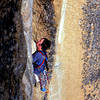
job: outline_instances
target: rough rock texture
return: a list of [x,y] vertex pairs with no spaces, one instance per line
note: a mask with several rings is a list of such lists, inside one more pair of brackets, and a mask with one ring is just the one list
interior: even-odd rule
[[100,100],[100,1],[98,0],[87,0],[86,4],[83,6],[83,10],[84,18],[82,20],[82,26],[81,24],[83,31],[84,31],[82,35],[83,37],[83,47],[85,51],[84,53],[83,62],[84,60],[83,69],[83,73],[82,71],[83,79],[83,85],[85,100]]
[[37,40],[43,37],[46,37],[50,38],[50,34],[55,34],[56,30],[54,16],[54,10],[52,0],[34,0],[33,11],[33,23],[32,23],[34,31],[33,29],[33,39]]
[[[0,2],[0,49],[1,47],[0,56],[0,92],[0,100],[21,100],[25,99],[24,93],[27,91],[29,97],[29,99],[31,95],[32,97],[32,89],[28,90],[25,91],[22,86],[23,86],[22,80],[24,71],[27,73],[24,75],[28,77],[26,78],[30,80],[29,71],[31,68],[31,59],[29,59],[31,55],[29,52],[31,53],[31,48],[28,44],[30,43],[30,40],[29,40],[30,36],[28,32],[32,33],[30,26],[27,25],[27,27],[23,27],[23,22],[21,14],[22,3],[26,8],[25,4],[23,4],[22,0],[2,0]],[[27,5],[31,7],[30,5],[32,0],[23,0],[24,2],[26,1]],[[31,83],[30,81],[26,83],[31,87]],[[23,30],[28,27],[30,29],[27,31]],[[31,11],[26,10],[30,13]],[[28,18],[26,21],[28,20],[29,22]],[[30,15],[29,13],[28,15]],[[29,37],[27,37],[28,35]],[[29,67],[30,69],[28,69]],[[30,98],[29,100],[31,100]],[[26,71],[25,70],[26,68]]]

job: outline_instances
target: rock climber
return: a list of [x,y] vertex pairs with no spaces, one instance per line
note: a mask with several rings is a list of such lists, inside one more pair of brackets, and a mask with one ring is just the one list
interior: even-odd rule
[[32,62],[34,69],[34,73],[37,77],[38,76],[40,84],[40,87],[41,91],[46,92],[47,91],[46,87],[48,78],[47,75],[48,70],[49,70],[48,66],[47,62],[48,64],[48,59],[46,50],[50,48],[51,42],[51,41],[46,38],[43,38],[41,39],[37,42],[36,43],[37,51],[36,49],[35,53],[32,54],[32,58],[33,58]]

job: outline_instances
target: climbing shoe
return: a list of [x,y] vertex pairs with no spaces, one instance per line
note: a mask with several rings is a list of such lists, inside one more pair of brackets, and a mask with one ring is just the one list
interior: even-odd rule
[[42,93],[43,92],[46,92],[46,88],[41,88]]

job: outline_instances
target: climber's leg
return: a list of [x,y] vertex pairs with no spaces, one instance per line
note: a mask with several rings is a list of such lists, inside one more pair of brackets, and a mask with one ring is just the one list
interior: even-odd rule
[[40,73],[39,77],[40,81],[40,85],[41,91],[46,92],[47,79],[46,72],[44,71],[41,73]]

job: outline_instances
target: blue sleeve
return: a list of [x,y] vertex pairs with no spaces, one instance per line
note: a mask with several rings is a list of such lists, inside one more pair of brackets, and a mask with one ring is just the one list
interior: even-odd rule
[[33,54],[32,55],[32,63],[36,62],[38,59],[38,53],[37,52]]
[[32,63],[38,62],[36,63],[41,63],[41,62],[44,58],[42,56],[39,52],[35,52],[37,53],[32,54]]

